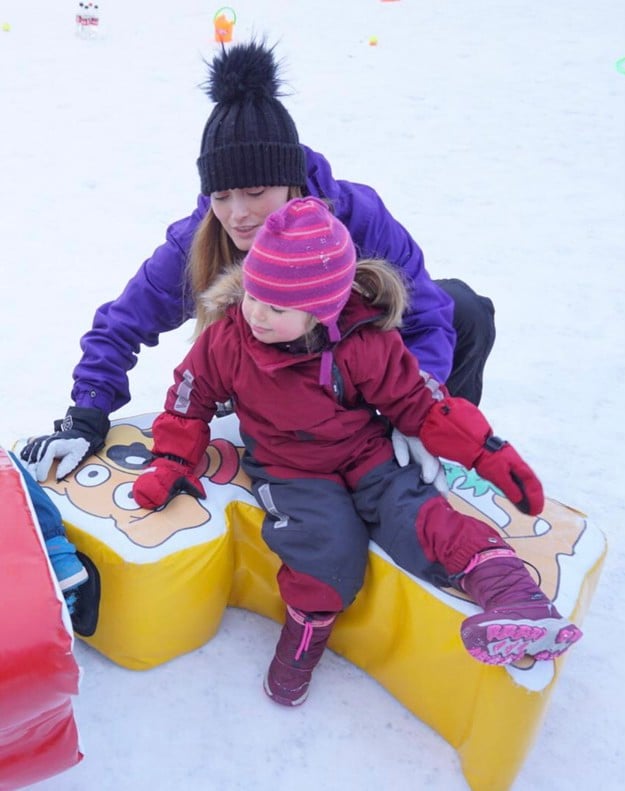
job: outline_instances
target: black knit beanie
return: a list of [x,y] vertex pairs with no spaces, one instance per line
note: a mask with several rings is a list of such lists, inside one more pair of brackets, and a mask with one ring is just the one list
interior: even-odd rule
[[216,103],[203,132],[200,155],[197,161],[203,194],[232,189],[262,186],[304,186],[306,181],[305,157],[293,119],[278,99],[280,82],[273,52],[262,43],[252,42],[223,49],[209,65],[209,76],[204,88],[209,97]]

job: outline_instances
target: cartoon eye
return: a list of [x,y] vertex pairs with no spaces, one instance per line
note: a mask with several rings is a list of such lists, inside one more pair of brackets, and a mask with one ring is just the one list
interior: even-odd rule
[[537,518],[534,523],[533,531],[536,536],[541,536],[545,535],[550,532],[552,528],[551,524],[547,521],[541,518]]
[[77,472],[75,476],[76,481],[80,486],[91,487],[98,486],[103,484],[111,477],[111,472],[109,468],[103,465],[97,464],[88,464]]
[[116,506],[124,510],[138,510],[140,507],[133,498],[132,493],[132,482],[127,482],[122,484],[121,484],[114,489],[113,496],[113,500]]

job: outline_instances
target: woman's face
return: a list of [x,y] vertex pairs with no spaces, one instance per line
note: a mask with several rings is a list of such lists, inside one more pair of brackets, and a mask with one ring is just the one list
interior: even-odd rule
[[258,187],[215,192],[211,194],[211,204],[213,212],[238,249],[244,252],[249,251],[256,234],[268,215],[282,206],[288,201],[289,186],[274,186],[272,187]]

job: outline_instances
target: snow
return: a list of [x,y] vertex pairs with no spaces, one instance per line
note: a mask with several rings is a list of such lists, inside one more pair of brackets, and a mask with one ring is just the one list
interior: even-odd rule
[[[625,76],[615,65],[625,54],[625,8],[620,0],[552,0],[548,3],[487,0],[314,0],[237,0],[235,41],[265,34],[284,60],[291,93],[285,99],[304,141],[330,158],[336,176],[372,184],[423,248],[432,276],[462,278],[496,302],[498,338],[487,367],[483,408],[498,432],[512,441],[538,471],[549,495],[584,511],[609,539],[609,554],[584,627],[585,635],[566,660],[539,735],[512,791],[567,791],[595,787],[610,791],[623,787],[625,568],[623,469],[625,382]],[[0,314],[2,369],[0,443],[9,448],[17,438],[47,431],[67,406],[80,335],[89,327],[95,306],[116,296],[140,264],[163,239],[166,224],[192,211],[199,182],[194,163],[210,103],[198,88],[212,53],[214,4],[103,0],[98,37],[87,41],[74,35],[75,3],[5,0],[0,5],[0,41],[2,310]],[[451,791],[467,789],[455,751],[362,672],[330,651],[321,662],[308,703],[299,710],[283,710],[264,697],[260,685],[280,627],[252,613],[229,610],[216,637],[202,649],[148,672],[126,671],[78,641],[75,654],[85,673],[75,708],[86,756],[79,766],[35,786],[42,791],[248,789],[418,788]],[[185,326],[142,354],[131,380],[133,402],[115,417],[159,410],[175,364],[186,350],[192,327]]]

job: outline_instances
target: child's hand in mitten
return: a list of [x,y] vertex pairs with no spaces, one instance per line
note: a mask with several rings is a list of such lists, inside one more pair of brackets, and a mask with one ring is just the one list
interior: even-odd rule
[[419,435],[427,449],[435,455],[458,461],[469,469],[475,468],[480,475],[502,490],[522,513],[535,515],[541,512],[544,506],[544,498],[542,486],[538,478],[510,444],[494,436],[491,428],[483,414],[471,403],[461,398],[448,397],[434,404],[426,416]]
[[186,492],[197,498],[204,499],[206,495],[203,485],[187,464],[180,460],[164,457],[157,457],[150,465],[135,481],[133,487],[133,496],[138,505],[147,509],[156,509],[165,505],[178,494]]

